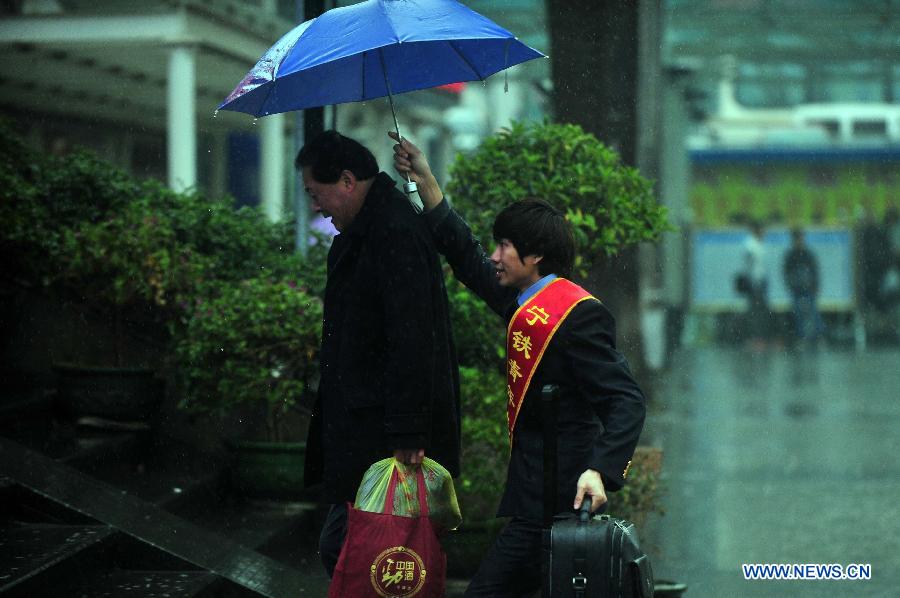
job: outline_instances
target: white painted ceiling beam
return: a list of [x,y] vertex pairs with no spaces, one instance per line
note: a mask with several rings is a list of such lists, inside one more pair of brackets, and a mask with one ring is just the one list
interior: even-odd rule
[[245,63],[248,70],[276,39],[265,41],[245,34],[200,16],[183,12],[156,15],[102,16],[56,16],[52,18],[30,17],[13,17],[0,20],[0,44],[70,45],[83,47],[97,45],[107,47],[111,45],[139,46],[144,45],[193,45],[225,55]]

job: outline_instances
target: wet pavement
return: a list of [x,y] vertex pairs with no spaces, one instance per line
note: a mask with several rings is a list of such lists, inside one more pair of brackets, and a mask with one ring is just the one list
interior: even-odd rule
[[[900,596],[900,350],[790,352],[780,349],[756,353],[736,348],[707,347],[681,350],[659,388],[645,433],[645,440],[663,448],[667,515],[650,520],[643,535],[651,547],[656,576],[688,583],[687,596]],[[870,581],[745,581],[741,564],[871,564]]]
[[[686,597],[797,596],[900,596],[900,465],[897,458],[900,439],[900,350],[789,352],[781,349],[758,353],[728,347],[682,348],[656,389],[642,442],[664,449],[665,517],[653,517],[641,530],[642,541],[651,555],[657,578],[687,583]],[[319,521],[302,519],[305,523],[291,524],[252,557],[300,577],[277,574],[271,577],[292,588],[291,595],[326,596],[327,582],[314,551]],[[255,546],[262,541],[255,536],[286,514],[240,510],[232,517],[224,504],[211,509],[207,502],[168,500],[165,507],[193,522],[178,535],[192,538],[195,527],[231,530],[230,541]],[[870,564],[870,581],[745,581],[741,564]],[[91,473],[152,503],[175,484],[184,488],[184,472],[174,471],[157,481],[152,462],[143,467],[137,484],[133,468],[118,474],[106,460]],[[166,513],[159,514],[168,524],[147,527],[143,519],[130,516],[116,525],[148,538],[183,526]],[[67,528],[42,528],[39,532],[69,534],[42,544],[64,544],[71,533],[93,543],[92,534],[91,521],[73,520]],[[194,570],[176,570],[160,584],[208,586],[210,581]],[[181,556],[218,572],[227,569],[204,558],[213,542]],[[52,481],[16,457],[19,478],[33,477],[36,486]],[[468,580],[449,580],[447,598],[461,597]],[[0,533],[12,544],[34,538]],[[136,504],[125,511],[140,514],[144,507]],[[87,513],[105,501],[91,499]],[[162,547],[172,538],[163,537],[153,544]],[[83,503],[87,487],[74,496]],[[249,570],[243,563],[231,569]],[[201,516],[206,509],[216,518]]]

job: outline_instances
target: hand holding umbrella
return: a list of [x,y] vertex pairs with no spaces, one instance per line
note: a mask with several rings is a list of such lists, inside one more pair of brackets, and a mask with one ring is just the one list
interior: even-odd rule
[[418,185],[418,191],[423,203],[425,211],[429,211],[438,205],[443,199],[443,195],[424,154],[420,149],[407,139],[403,139],[395,132],[388,132],[388,136],[398,142],[393,146],[394,152],[394,166],[396,171]]

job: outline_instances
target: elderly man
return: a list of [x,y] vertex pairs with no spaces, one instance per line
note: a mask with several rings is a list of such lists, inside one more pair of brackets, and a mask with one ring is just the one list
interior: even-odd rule
[[450,328],[447,299],[440,262],[428,229],[391,178],[379,170],[373,154],[359,143],[331,130],[313,139],[300,150],[295,162],[315,210],[330,219],[338,231],[329,253],[320,367],[321,377],[308,439],[306,473],[307,484],[324,482],[323,499],[332,505],[320,536],[320,554],[328,575],[332,575],[346,531],[346,502],[353,501],[363,473],[374,462],[392,455],[406,463],[420,463],[425,454],[442,464],[454,476],[458,476],[460,427],[458,371]]

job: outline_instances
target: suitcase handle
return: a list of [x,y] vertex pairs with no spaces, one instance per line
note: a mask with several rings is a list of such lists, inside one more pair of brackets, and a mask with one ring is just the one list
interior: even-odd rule
[[590,509],[592,504],[592,496],[588,494],[585,494],[582,501],[578,514],[580,523],[588,523],[590,519],[591,515]]
[[585,595],[587,582],[588,582],[586,575],[587,571],[587,530],[590,519],[590,509],[592,502],[592,497],[585,493],[579,511],[579,521],[575,528],[573,565],[575,574],[572,580],[572,588],[576,598],[583,598]]

